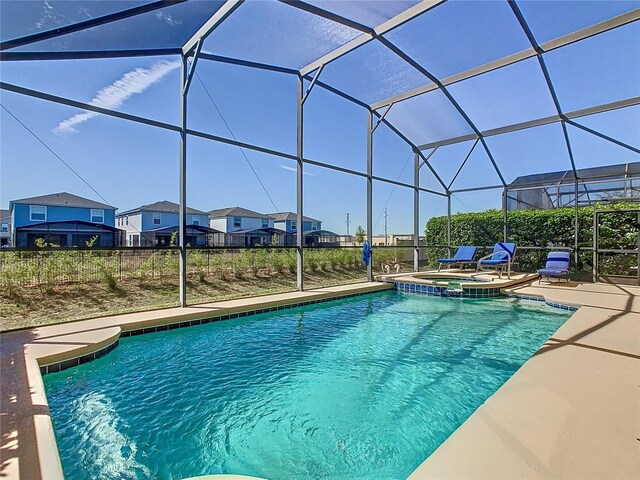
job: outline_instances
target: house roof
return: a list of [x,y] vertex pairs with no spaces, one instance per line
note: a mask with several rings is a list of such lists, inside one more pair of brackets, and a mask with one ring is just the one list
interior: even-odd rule
[[270,227],[266,228],[261,228],[247,229],[237,230],[232,232],[228,232],[229,235],[239,235],[252,234],[250,233],[257,234],[268,235],[279,234],[284,235],[288,233],[286,231]]
[[95,230],[104,231],[110,231],[115,232],[120,231],[124,232],[125,231],[106,224],[89,222],[78,220],[64,220],[60,221],[44,222],[17,227],[15,231],[23,231],[27,230],[32,231],[40,231],[45,228],[50,231],[52,226],[54,231],[56,226],[60,228],[65,225],[69,225],[90,227]]
[[4,219],[10,217],[11,215],[11,214],[10,210],[6,209],[0,209],[0,219]]
[[64,206],[82,208],[87,208],[108,209],[115,210],[116,207],[65,192],[58,193],[40,196],[26,198],[10,201],[9,208],[11,211],[13,204],[34,204],[46,206]]
[[305,236],[331,236],[335,237],[340,236],[336,233],[331,231],[325,230],[308,230],[303,232],[304,237]]
[[[293,212],[281,212],[277,213],[271,213],[266,215],[277,221],[293,221],[297,220],[297,214]],[[303,216],[303,221],[308,222],[321,222],[321,221],[307,216]]]
[[[204,226],[192,224],[187,224],[187,232],[192,231],[198,231],[203,233],[216,234],[221,234],[225,232]],[[153,229],[147,230],[151,232],[162,233],[166,232],[171,233],[179,229],[179,225],[175,225],[171,226],[158,227]]]
[[[159,201],[151,204],[143,205],[139,207],[123,212],[117,214],[117,216],[128,215],[144,211],[148,211],[166,213],[179,213],[179,204],[164,200],[166,201]],[[187,214],[192,214],[207,215],[206,212],[191,208],[187,206]]]
[[230,208],[216,209],[212,210],[208,212],[210,216],[215,218],[222,217],[228,217],[233,216],[255,218],[269,218],[268,215],[249,210],[241,207],[228,207]]

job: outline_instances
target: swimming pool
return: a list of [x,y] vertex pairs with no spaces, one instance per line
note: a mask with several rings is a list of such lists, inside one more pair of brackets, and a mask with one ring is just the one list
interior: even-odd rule
[[468,300],[430,297],[391,291],[204,325],[125,338],[115,350],[94,362],[43,376],[66,479],[158,478],[175,479],[214,473],[237,473],[275,479],[307,478],[358,479],[405,478],[533,354],[571,314],[539,304],[511,299]]

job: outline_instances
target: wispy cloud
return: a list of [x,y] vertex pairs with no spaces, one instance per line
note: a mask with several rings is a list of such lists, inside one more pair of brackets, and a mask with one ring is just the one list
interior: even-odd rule
[[[180,66],[180,62],[158,61],[148,68],[138,68],[124,74],[121,78],[110,85],[100,90],[94,98],[88,103],[91,105],[105,108],[114,109],[120,106],[133,95],[141,93],[154,84],[160,81],[169,73]],[[98,113],[87,111],[75,115],[59,123],[53,131],[58,134],[66,134],[76,132],[75,126],[88,120],[98,115]]]
[[[297,169],[294,167],[289,166],[280,164],[280,168],[290,171],[295,172],[297,172]],[[303,175],[311,176],[315,176],[314,175],[306,171],[303,171]]]
[[163,21],[172,26],[182,25],[182,21],[178,20],[175,20],[171,15],[161,11],[156,12],[156,16],[159,20]]

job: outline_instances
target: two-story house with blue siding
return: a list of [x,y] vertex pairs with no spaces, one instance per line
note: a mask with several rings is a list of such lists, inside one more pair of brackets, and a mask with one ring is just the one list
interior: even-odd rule
[[[116,226],[126,231],[126,245],[131,247],[140,246],[170,246],[172,236],[177,245],[177,232],[179,228],[179,204],[168,201],[160,201],[152,204],[145,205],[116,214]],[[187,207],[187,223],[186,241],[189,246],[210,246],[224,244],[222,232],[208,227],[208,214],[203,211]]]
[[[311,217],[303,216],[303,222],[302,229],[305,245],[310,247],[329,246],[338,246],[338,235],[330,231],[322,230],[322,221]],[[298,228],[297,221],[297,214],[293,212],[279,212],[267,214],[274,219],[274,224],[276,228],[282,229],[287,232],[287,245],[295,245]]]
[[9,247],[11,244],[11,215],[10,210],[0,209],[0,247]]
[[226,246],[241,246],[272,245],[275,237],[276,245],[285,245],[286,232],[280,229],[274,228],[274,219],[268,215],[260,213],[240,207],[228,207],[230,208],[218,209],[209,211],[209,226],[214,229],[219,230],[226,233]]
[[[122,232],[115,227],[115,207],[65,192],[10,201],[9,205],[12,245],[16,247],[33,247],[39,238],[50,245],[87,247],[87,242],[92,242],[94,246],[112,247],[121,245]],[[95,243],[91,241],[97,236]]]
[[[281,212],[277,213],[271,213],[267,215],[274,220],[274,227],[284,230],[288,233],[293,234],[297,233],[297,214],[292,212]],[[304,216],[302,230],[304,232],[317,231],[322,230],[322,221],[312,218]]]

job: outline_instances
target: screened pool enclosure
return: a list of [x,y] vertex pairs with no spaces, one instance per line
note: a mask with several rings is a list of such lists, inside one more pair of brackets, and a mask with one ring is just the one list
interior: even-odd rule
[[[172,123],[49,92],[46,88],[30,88],[2,77],[2,91],[80,109],[88,115],[104,115],[170,132],[180,144],[179,165],[180,234],[180,304],[186,305],[187,243],[187,148],[196,139],[221,143],[295,162],[297,224],[303,225],[305,169],[313,165],[366,181],[366,233],[370,241],[374,231],[373,190],[375,183],[407,189],[413,215],[413,267],[418,270],[424,227],[419,218],[420,203],[435,198],[445,201],[449,218],[447,248],[451,247],[452,198],[469,192],[494,191],[502,200],[504,241],[508,240],[509,191],[548,187],[539,183],[511,185],[515,178],[552,171],[528,155],[531,145],[544,144],[553,158],[554,171],[564,172],[550,202],[562,202],[563,195],[573,194],[573,201],[564,201],[562,206],[575,208],[575,243],[569,247],[579,260],[578,209],[593,183],[582,182],[581,173],[594,166],[631,165],[629,171],[637,175],[640,150],[640,2],[636,1],[381,1],[277,1],[273,0],[183,1],[1,1],[1,59],[4,66],[40,62],[147,57],[169,58],[180,62],[180,121]],[[211,133],[190,115],[193,85],[208,72],[206,64],[226,64],[243,71],[268,71],[291,79],[290,97],[295,100],[295,153]],[[351,103],[366,115],[366,155],[361,169],[309,157],[305,148],[305,126],[318,124],[306,107],[318,96]],[[376,138],[384,127],[413,152],[411,173],[403,178],[385,173],[374,154]],[[305,241],[301,228],[296,235],[297,287],[302,290]],[[367,274],[370,281],[374,272],[370,263]]]

